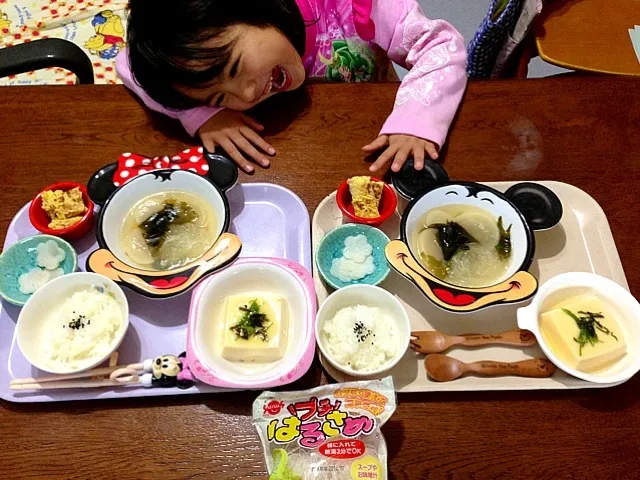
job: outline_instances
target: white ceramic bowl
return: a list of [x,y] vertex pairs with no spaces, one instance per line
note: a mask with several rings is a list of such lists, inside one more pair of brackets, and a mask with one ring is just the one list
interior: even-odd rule
[[[46,284],[32,295],[26,303],[19,315],[15,332],[18,347],[26,359],[34,366],[39,369],[50,373],[59,374],[73,373],[87,370],[97,366],[109,358],[112,353],[119,347],[129,326],[129,309],[127,300],[121,288],[113,281],[101,275],[93,273],[78,272],[62,276]],[[123,318],[122,325],[114,338],[109,353],[88,363],[79,369],[64,369],[56,370],[49,367],[44,357],[43,338],[47,333],[42,327],[44,318],[51,310],[52,306],[63,302],[74,293],[92,286],[98,286],[113,294],[120,307]]]
[[[620,383],[629,379],[640,370],[640,304],[626,289],[609,279],[592,273],[576,272],[571,272],[558,275],[542,285],[530,305],[519,309],[517,313],[518,324],[520,328],[529,330],[534,333],[544,354],[559,368],[569,374],[586,381],[597,383]],[[581,294],[592,294],[598,297],[608,305],[615,313],[621,324],[627,345],[627,355],[618,362],[603,370],[593,373],[582,372],[568,366],[556,356],[546,343],[544,338],[541,334],[539,324],[539,314],[562,301]]]
[[212,207],[216,217],[217,227],[215,239],[228,229],[230,214],[227,200],[223,193],[211,182],[198,174],[183,170],[162,170],[144,174],[135,178],[119,188],[113,193],[102,208],[98,223],[97,233],[98,241],[101,247],[110,250],[115,257],[126,264],[136,268],[121,249],[119,237],[121,224],[131,208],[141,200],[151,195],[172,190],[186,191],[201,198]]
[[[320,306],[316,319],[315,333],[317,342],[323,356],[333,367],[353,377],[365,377],[370,378],[380,375],[394,367],[404,355],[409,345],[411,328],[408,314],[398,299],[393,295],[380,287],[369,285],[352,285],[340,289],[331,294]],[[342,365],[335,360],[328,351],[325,336],[322,330],[326,321],[334,316],[341,308],[362,305],[379,308],[394,319],[400,339],[397,352],[388,362],[377,369],[368,371],[357,371],[347,366]]]
[[[316,300],[312,277],[308,271],[296,263],[281,259],[269,258],[244,258],[238,260],[234,265],[208,278],[194,291],[189,314],[187,340],[187,361],[190,369],[199,380],[218,387],[252,389],[273,387],[290,383],[301,377],[309,368],[315,355],[315,341],[313,327],[316,310]],[[288,309],[288,338],[285,354],[281,359],[267,363],[232,362],[221,357],[218,339],[223,334],[224,308],[226,296],[237,294],[248,293],[253,291],[271,293],[286,298]]]

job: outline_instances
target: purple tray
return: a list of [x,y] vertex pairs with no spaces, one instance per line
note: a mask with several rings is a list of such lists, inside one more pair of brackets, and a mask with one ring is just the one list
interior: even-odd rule
[[[227,192],[231,213],[230,232],[237,234],[243,242],[241,257],[278,257],[296,262],[311,270],[310,222],[306,207],[299,197],[286,188],[266,183],[239,184]],[[186,349],[187,318],[192,292],[171,299],[157,300],[148,299],[124,288],[130,307],[130,325],[119,351],[118,364],[128,364],[165,354],[178,355]],[[14,340],[14,331],[20,308],[3,301],[0,313],[0,398],[14,402],[41,402],[189,394],[225,391],[200,383],[190,389],[125,387],[109,389],[86,389],[34,392],[9,390],[9,383],[12,378],[37,377],[45,374],[30,365],[22,355]],[[9,226],[5,243],[6,247],[25,237],[38,234],[28,220],[28,205],[19,211]],[[86,256],[98,246],[93,235],[73,244],[79,255],[79,268],[84,270]]]

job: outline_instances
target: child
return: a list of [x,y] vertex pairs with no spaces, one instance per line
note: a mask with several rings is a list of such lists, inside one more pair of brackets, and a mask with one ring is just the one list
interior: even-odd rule
[[253,171],[252,161],[266,168],[276,151],[258,134],[264,127],[241,112],[280,92],[298,89],[309,76],[341,81],[369,81],[374,78],[376,67],[375,45],[384,49],[391,60],[410,70],[400,85],[394,108],[377,138],[362,148],[366,154],[385,149],[370,168],[371,172],[385,171],[392,162],[392,170],[397,172],[409,156],[414,156],[416,170],[423,167],[425,154],[436,160],[466,86],[466,51],[461,35],[445,21],[426,19],[415,0],[180,0],[131,0],[128,28],[128,48],[116,59],[116,68],[125,85],[139,95],[147,106],[180,121],[190,135],[198,134],[208,151],[221,147],[247,172]]

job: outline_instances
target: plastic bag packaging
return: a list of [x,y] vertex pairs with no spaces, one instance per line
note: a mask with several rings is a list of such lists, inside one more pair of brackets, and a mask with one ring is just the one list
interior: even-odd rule
[[291,392],[264,392],[253,402],[253,420],[261,439],[270,480],[359,480],[364,479],[387,480],[387,448],[380,429],[396,409],[396,400],[392,377],[387,377],[381,380],[376,380],[326,385],[305,391]]

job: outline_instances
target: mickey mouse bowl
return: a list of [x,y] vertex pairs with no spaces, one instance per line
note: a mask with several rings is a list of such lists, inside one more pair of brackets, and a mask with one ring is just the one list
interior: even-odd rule
[[[238,237],[227,232],[230,221],[230,213],[227,199],[223,192],[230,184],[219,186],[213,183],[220,179],[210,173],[217,171],[217,161],[201,162],[204,156],[190,155],[186,149],[184,163],[176,162],[171,167],[148,171],[141,168],[134,172],[128,159],[120,163],[118,168],[107,166],[96,174],[89,183],[89,192],[98,204],[107,193],[111,192],[101,210],[98,222],[97,237],[100,248],[91,254],[87,261],[87,270],[99,273],[146,296],[153,298],[165,298],[184,293],[206,276],[234,261],[240,253],[241,243]],[[163,160],[145,159],[163,166]]]
[[535,249],[533,230],[550,228],[559,222],[562,216],[562,206],[557,196],[547,188],[534,183],[516,184],[503,193],[479,183],[446,181],[423,189],[404,211],[401,223],[401,239],[390,242],[385,252],[391,266],[417,286],[428,299],[441,308],[457,313],[474,311],[488,306],[518,302],[530,297],[537,291],[537,279],[527,271],[533,260]]

